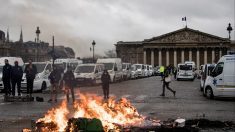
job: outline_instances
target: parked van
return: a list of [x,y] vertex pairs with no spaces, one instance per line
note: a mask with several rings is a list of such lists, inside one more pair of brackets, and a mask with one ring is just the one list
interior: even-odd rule
[[[33,91],[40,91],[45,90],[51,86],[50,82],[48,78],[48,77],[52,71],[53,67],[52,69],[52,62],[48,61],[46,62],[32,62],[36,67],[37,68],[37,72],[36,76],[34,80],[34,86]],[[26,75],[24,73],[21,85],[22,88],[20,88],[24,91],[28,90],[27,89]],[[57,68],[61,70],[61,72],[62,74],[64,70],[64,66],[63,63],[57,63],[59,62],[53,64],[57,67]],[[26,65],[28,64],[27,62]]]
[[105,69],[104,64],[81,64],[77,66],[74,72],[74,75],[76,80],[78,84],[82,83],[97,84],[101,83],[101,77],[104,70]]
[[153,76],[154,74],[154,70],[152,65],[149,65],[149,76]]
[[3,67],[5,64],[5,59],[7,59],[10,65],[14,66],[14,62],[17,61],[18,61],[18,65],[22,67],[23,68],[24,67],[24,63],[22,59],[23,58],[17,57],[0,57],[0,90],[1,92],[4,88],[2,79],[2,75]]
[[63,63],[64,67],[64,72],[66,72],[68,68],[68,67],[72,68],[72,70],[73,72],[78,65],[84,63],[82,62],[84,61],[73,58],[66,58],[64,59],[57,59],[56,58],[55,63]]
[[204,95],[206,95],[208,99],[209,98],[213,98],[214,96],[219,97],[235,97],[235,55],[224,55],[226,56],[222,56],[216,65],[216,66],[213,71],[212,70],[211,76],[208,76],[205,83],[204,91]]
[[193,66],[192,65],[182,64],[178,64],[178,66],[177,70],[178,68],[177,72],[178,70],[177,75],[177,80],[192,80],[193,81],[195,77],[194,75]]
[[111,78],[111,82],[121,81],[123,78],[122,66],[122,62],[120,58],[106,58],[104,59],[98,59],[97,62],[99,64],[104,64],[106,71],[107,69],[109,73]]
[[142,64],[133,64],[133,65],[136,69],[136,71],[138,75],[138,77],[144,77],[145,76],[144,65]]
[[137,79],[138,78],[137,65],[132,65],[131,68],[131,79]]
[[127,80],[131,78],[131,63],[122,63],[123,77],[124,80]]
[[213,64],[205,64],[207,65],[203,65],[201,73],[200,85],[200,89],[202,92],[205,84],[206,78],[210,75],[211,75],[213,68],[214,70],[215,65]]

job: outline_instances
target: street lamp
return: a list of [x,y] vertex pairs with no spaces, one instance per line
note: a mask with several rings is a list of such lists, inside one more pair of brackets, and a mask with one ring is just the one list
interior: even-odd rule
[[95,44],[96,44],[94,40],[93,40],[92,44],[93,48],[93,63],[95,63],[94,52],[94,48]]
[[230,36],[231,31],[233,30],[230,23],[229,22],[227,29],[227,30],[229,34],[229,41],[231,37]]

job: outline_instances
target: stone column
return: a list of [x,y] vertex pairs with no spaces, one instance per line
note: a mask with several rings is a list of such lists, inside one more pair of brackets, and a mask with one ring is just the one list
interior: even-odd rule
[[182,47],[181,52],[181,63],[184,63],[184,49]]
[[192,61],[192,49],[189,49],[189,61]]
[[219,58],[223,57],[222,56],[222,49],[220,47],[219,54]]
[[207,64],[207,48],[205,48],[204,51],[204,64]]
[[212,65],[214,63],[215,59],[215,49],[213,47],[212,52]]
[[160,48],[158,52],[159,56],[159,66],[162,66],[162,53]]
[[199,70],[200,66],[200,60],[199,49],[197,49],[197,67]]
[[151,65],[154,66],[154,49],[152,49],[151,52]]
[[144,56],[143,54],[143,61],[145,65],[146,63],[146,49],[144,49],[144,54],[143,52]]
[[177,67],[177,49],[174,49],[174,66]]
[[169,64],[169,49],[166,49],[166,66],[170,65]]

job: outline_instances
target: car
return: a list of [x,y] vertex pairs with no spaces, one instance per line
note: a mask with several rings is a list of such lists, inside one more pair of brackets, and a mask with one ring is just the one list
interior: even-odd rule
[[81,64],[77,66],[74,72],[74,74],[77,84],[90,84],[94,85],[102,83],[101,82],[101,77],[103,72],[105,68],[104,64],[97,64],[91,63],[93,64]]
[[200,90],[203,91],[203,90],[207,76],[211,75],[211,73],[215,66],[215,64],[207,64],[203,65],[201,73],[200,86]]
[[[48,90],[51,85],[49,80],[48,77],[52,71],[53,67],[53,63],[49,61],[45,61],[47,62],[33,62],[31,63],[35,65],[37,69],[37,73],[34,80],[34,84],[33,91],[39,91]],[[21,90],[25,92],[27,89],[26,73],[25,75],[24,73],[23,78],[21,84]],[[58,63],[54,63],[54,64],[57,68],[61,70],[61,77],[62,75],[64,70],[64,66],[63,63],[56,62]],[[61,89],[63,82],[62,84],[62,80],[61,79],[59,85]],[[29,63],[24,64],[26,65]]]
[[137,79],[138,78],[138,74],[137,67],[136,65],[132,65],[131,68],[131,79]]
[[206,97],[211,99],[215,97],[235,97],[235,59],[235,55],[225,55],[221,57],[215,67],[210,76],[207,77],[205,82],[204,89],[203,93]]

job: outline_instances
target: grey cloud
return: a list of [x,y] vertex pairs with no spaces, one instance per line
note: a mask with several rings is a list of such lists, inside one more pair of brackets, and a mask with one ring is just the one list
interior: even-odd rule
[[[113,44],[120,40],[127,41],[132,41],[141,40],[176,30],[183,27],[184,23],[180,20],[183,16],[187,16],[189,27],[216,35],[223,37],[227,37],[227,33],[226,29],[228,22],[231,22],[234,29],[234,0],[176,0],[122,0],[71,0],[67,1],[63,0],[0,0],[0,30],[6,30],[9,25],[11,37],[14,41],[18,40],[20,31],[20,25],[23,25],[24,40],[34,40],[35,34],[36,26],[40,26],[42,32],[41,39],[51,43],[51,38],[53,34],[56,39],[56,44],[67,45],[75,49],[77,56],[91,56],[90,48],[92,40],[97,41],[96,52],[102,55],[105,50],[114,48]],[[232,37],[234,40],[234,31]]]

